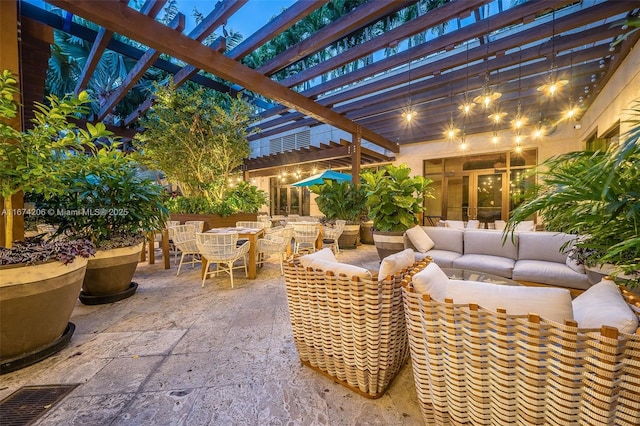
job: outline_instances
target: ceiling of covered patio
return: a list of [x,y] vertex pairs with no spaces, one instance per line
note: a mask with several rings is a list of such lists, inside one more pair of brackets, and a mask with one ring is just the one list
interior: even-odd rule
[[[252,1],[218,1],[202,23],[185,35],[178,21],[173,29],[153,19],[165,1],[146,1],[139,12],[125,1],[48,0],[50,4],[68,11],[66,19],[27,1],[20,6],[23,15],[88,40],[98,40],[98,49],[111,49],[140,60],[124,82],[121,91],[104,104],[98,120],[110,113],[125,93],[150,66],[172,73],[177,84],[190,80],[223,92],[242,93],[255,104],[261,118],[255,124],[261,131],[251,141],[325,123],[376,145],[380,150],[362,149],[362,164],[389,162],[403,144],[443,140],[446,128],[455,127],[464,136],[508,128],[519,113],[528,119],[530,127],[543,124],[549,134],[571,106],[576,108],[576,120],[589,107],[640,36],[623,26],[623,21],[638,12],[637,1],[566,0],[519,1],[507,0],[458,0],[433,2],[370,0],[340,18],[312,32],[266,62],[249,67],[242,62],[246,56],[328,2],[299,0],[282,12],[274,10],[272,19],[253,34],[245,34],[242,43],[225,51],[225,23],[242,8],[252,8]],[[248,160],[246,168],[268,176],[269,170],[287,164],[311,162],[338,167],[351,165],[353,141],[328,139],[317,146]],[[135,127],[137,117],[153,105],[150,99],[121,121],[121,126]],[[70,22],[73,14],[99,25],[99,31]],[[563,80],[557,95],[550,96],[543,91],[555,80]],[[112,34],[121,34],[143,45],[134,47],[113,39]],[[493,93],[494,104],[484,109],[479,96]],[[474,99],[477,105],[465,116],[459,106]],[[201,42],[213,32],[221,35],[211,47]],[[498,124],[488,118],[492,113],[506,113]],[[406,120],[407,111],[415,114],[410,122]],[[414,15],[405,14],[417,3]],[[428,4],[439,6],[427,11]]]

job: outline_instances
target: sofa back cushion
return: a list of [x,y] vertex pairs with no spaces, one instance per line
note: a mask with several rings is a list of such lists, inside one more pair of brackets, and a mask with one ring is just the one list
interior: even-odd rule
[[463,242],[464,230],[441,227],[425,227],[422,228],[434,243],[434,249],[456,252],[462,254],[463,252]]
[[414,289],[421,294],[429,294],[432,298],[441,302],[444,301],[447,284],[449,280],[446,274],[436,264],[432,262],[421,271],[415,274],[412,279]]
[[384,280],[388,276],[408,268],[414,264],[415,260],[414,251],[409,248],[400,252],[387,256],[381,261],[378,274],[378,280]]
[[635,333],[638,328],[638,317],[631,309],[622,296],[619,288],[613,281],[607,280],[603,280],[599,283],[594,285],[573,300],[574,317],[580,328],[599,328],[604,325],[615,327],[621,332],[630,334]]
[[455,220],[445,220],[445,227],[449,228],[460,229],[465,229],[465,224],[463,221]]
[[515,243],[509,235],[503,246],[503,234],[501,231],[489,230],[466,230],[464,233],[464,254],[479,254],[503,257],[513,259],[517,259],[518,253],[517,247],[518,241],[518,235],[515,236]]
[[491,311],[495,311],[499,308],[505,308],[507,313],[517,315],[536,314],[543,318],[563,324],[565,320],[573,320],[573,311],[570,293],[568,289],[545,287],[531,287],[502,285],[473,281],[449,280],[446,287],[446,298],[451,299],[457,304],[475,303]]
[[565,249],[561,251],[561,247],[568,242],[576,239],[576,235],[554,232],[522,232],[518,234],[519,244],[518,259],[527,260],[540,260],[561,263],[565,263],[567,258],[566,250],[570,248],[572,244],[568,244]]

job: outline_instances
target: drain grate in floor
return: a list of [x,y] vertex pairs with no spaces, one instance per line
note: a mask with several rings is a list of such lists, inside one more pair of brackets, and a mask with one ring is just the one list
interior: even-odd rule
[[61,400],[69,393],[79,385],[56,385],[26,386],[19,389],[1,401],[0,402],[0,426],[25,426],[30,424],[39,417],[49,410],[55,404]]

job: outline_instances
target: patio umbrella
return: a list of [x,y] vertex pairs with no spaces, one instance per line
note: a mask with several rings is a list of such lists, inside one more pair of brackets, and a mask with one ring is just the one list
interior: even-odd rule
[[334,180],[339,182],[346,181],[351,181],[352,177],[350,174],[341,173],[331,170],[325,170],[323,173],[316,174],[292,184],[292,186],[311,186],[317,184],[323,184],[325,180]]

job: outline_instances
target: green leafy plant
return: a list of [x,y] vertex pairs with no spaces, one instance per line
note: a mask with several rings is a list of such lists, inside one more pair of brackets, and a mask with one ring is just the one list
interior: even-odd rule
[[259,211],[260,207],[268,203],[268,198],[266,193],[255,186],[245,182],[240,182],[239,184],[227,190],[223,199],[218,202],[214,202],[204,197],[178,197],[167,200],[166,204],[170,212],[177,213],[202,214],[218,214],[222,216],[228,216],[233,214],[242,212],[247,213],[255,213]]
[[202,88],[185,85],[178,90],[171,84],[167,86],[156,86],[154,108],[140,121],[145,131],[136,135],[140,161],[151,169],[162,170],[170,180],[179,184],[183,194],[188,197],[204,197],[212,204],[219,203],[225,198],[229,179],[238,173],[239,168],[250,153],[247,137],[251,134],[248,129],[253,120],[251,107],[240,99]]
[[326,216],[327,220],[332,221],[339,219],[345,220],[349,223],[359,223],[360,219],[366,214],[365,197],[365,193],[363,188],[357,186],[350,182],[339,182],[331,180],[327,180],[324,184],[310,186],[309,190],[319,196],[315,200],[320,211]]
[[411,170],[405,163],[398,166],[388,165],[375,172],[367,171],[360,174],[364,182],[363,187],[365,192],[369,218],[373,221],[373,227],[379,231],[403,232],[418,223],[417,214],[423,211],[423,197],[433,197],[433,188],[428,188],[433,180],[419,176],[410,177]]
[[45,262],[54,259],[65,264],[72,263],[76,256],[87,258],[95,254],[95,247],[88,239],[64,240],[57,240],[50,242],[45,241],[42,237],[33,237],[15,243],[11,249],[0,247],[0,265],[22,264],[29,265]]
[[5,216],[5,247],[10,248],[13,242],[13,219],[17,210],[13,207],[12,196],[21,192],[35,193],[47,198],[63,192],[65,185],[61,180],[64,175],[70,172],[67,162],[69,158],[67,154],[72,151],[83,151],[83,146],[110,134],[102,125],[94,126],[88,125],[86,130],[78,128],[68,120],[87,112],[90,101],[85,91],[76,96],[66,96],[61,99],[55,96],[47,96],[47,104],[35,103],[33,125],[28,131],[22,132],[15,130],[13,121],[19,106],[15,99],[18,92],[16,80],[8,69],[0,72],[0,195],[5,199],[2,211]]
[[[505,232],[512,232],[519,223],[535,213],[542,214],[547,229],[581,235],[571,254],[573,258],[589,266],[612,264],[617,271],[636,276],[636,285],[640,279],[638,272],[640,268],[640,177],[640,118],[628,120],[633,126],[618,145],[609,147],[605,152],[572,152],[554,157],[541,164],[539,168],[540,183],[528,200],[513,210]],[[640,102],[635,105],[633,113],[636,117],[640,116]]]
[[137,163],[117,148],[117,143],[110,146],[92,147],[91,152],[75,155],[69,159],[69,166],[74,171],[63,176],[62,181],[65,186],[64,192],[51,198],[42,205],[42,209],[56,213],[47,216],[47,222],[58,226],[58,235],[69,235],[88,238],[100,249],[109,249],[134,245],[142,241],[146,232],[162,228],[168,213],[164,203],[166,195],[164,188],[148,179],[141,177],[136,170]]

